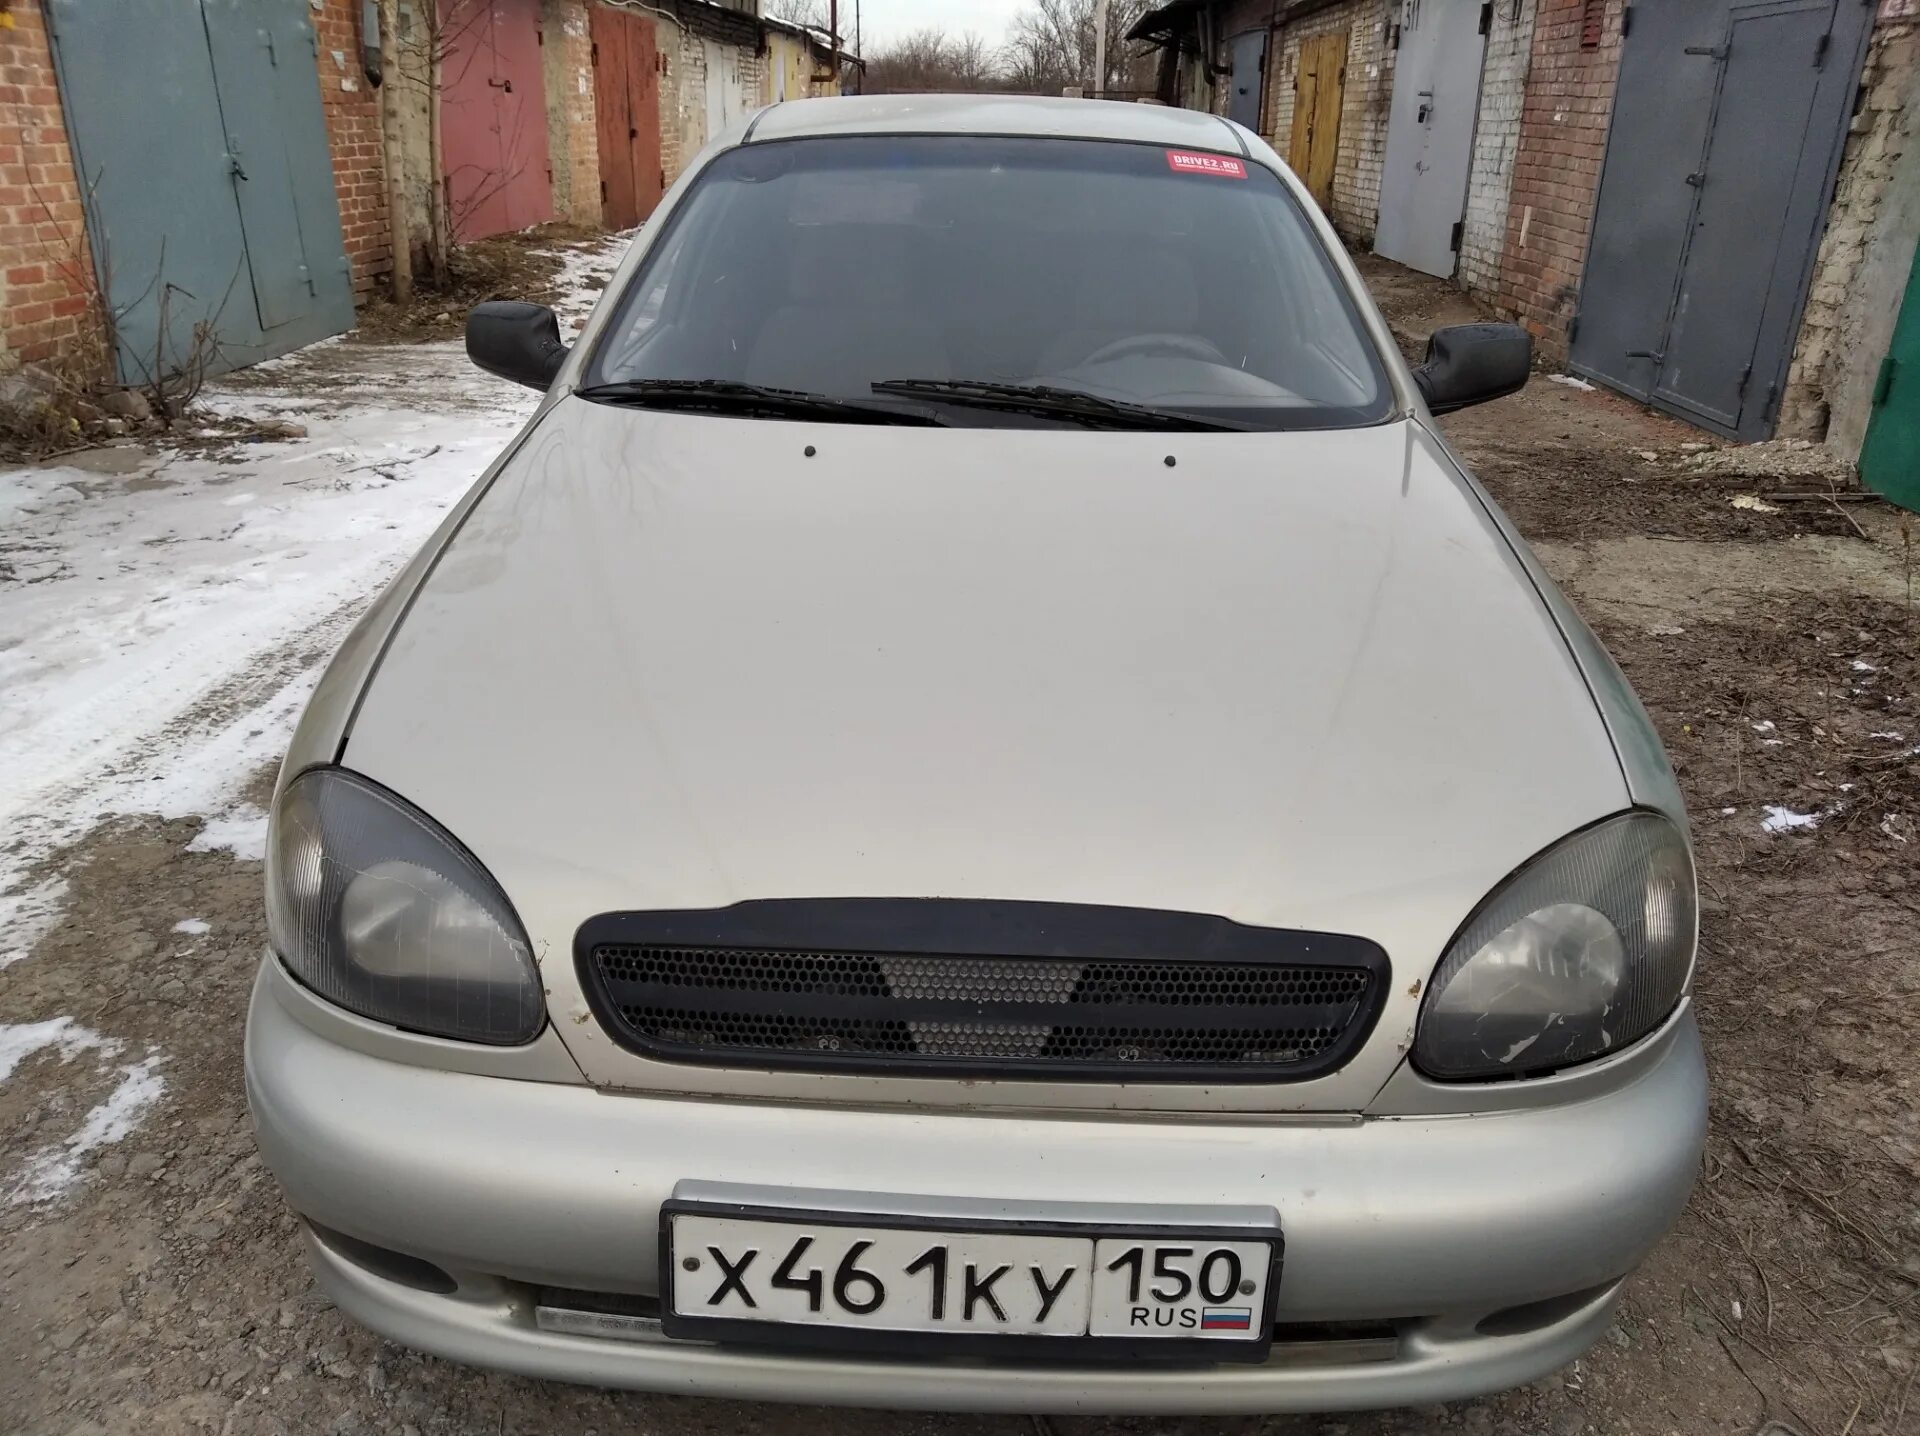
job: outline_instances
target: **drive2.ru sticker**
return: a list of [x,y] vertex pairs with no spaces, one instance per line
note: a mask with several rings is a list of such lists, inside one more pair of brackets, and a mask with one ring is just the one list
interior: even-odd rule
[[1203,174],[1242,179],[1247,178],[1247,171],[1242,161],[1231,157],[1210,153],[1169,150],[1166,154],[1170,168],[1177,172]]

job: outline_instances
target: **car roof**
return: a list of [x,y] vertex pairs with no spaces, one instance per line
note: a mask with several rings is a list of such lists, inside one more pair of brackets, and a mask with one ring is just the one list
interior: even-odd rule
[[834,97],[780,102],[760,112],[746,131],[745,143],[836,134],[979,134],[1116,140],[1183,146],[1247,155],[1250,151],[1240,131],[1221,117],[1190,110],[1149,104],[1013,95],[972,94],[966,95],[897,95]]

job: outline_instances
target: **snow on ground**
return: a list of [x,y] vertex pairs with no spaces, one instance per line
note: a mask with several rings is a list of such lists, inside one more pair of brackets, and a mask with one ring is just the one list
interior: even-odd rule
[[[119,1141],[132,1131],[146,1111],[164,1095],[166,1084],[156,1071],[163,1058],[151,1052],[137,1062],[118,1067],[117,1082],[105,1098],[89,1110],[74,1134],[35,1153],[7,1182],[5,1195],[8,1205],[38,1204],[61,1196],[81,1179],[84,1158],[97,1148]],[[121,1052],[125,1044],[79,1025],[71,1016],[23,1024],[0,1024],[0,1083],[6,1080],[26,1061],[44,1051],[54,1050],[65,1065],[83,1053],[92,1054],[104,1070]]]
[[42,1050],[56,1048],[65,1062],[82,1052],[114,1050],[117,1046],[93,1031],[80,1026],[69,1015],[39,1022],[20,1024],[0,1024],[0,1081],[5,1081],[20,1063]]
[[585,322],[606,283],[637,230],[611,236],[601,245],[544,252],[558,255],[563,262],[555,282],[563,296],[554,306],[559,317],[562,334],[570,339]]
[[1771,834],[1803,829],[1810,829],[1818,825],[1821,814],[1800,813],[1783,806],[1765,805],[1762,826],[1763,831]]
[[9,1190],[9,1205],[35,1204],[56,1199],[80,1182],[83,1174],[83,1159],[98,1148],[115,1143],[127,1136],[165,1092],[167,1083],[155,1072],[163,1058],[151,1053],[139,1061],[122,1068],[119,1081],[103,1101],[91,1108],[73,1135],[31,1156]]
[[[204,456],[126,448],[92,451],[53,465],[0,471],[0,967],[25,955],[59,917],[63,884],[36,870],[51,854],[115,814],[207,818],[196,846],[262,857],[266,815],[238,797],[251,776],[278,758],[320,670],[348,627],[527,418],[538,396],[473,370],[458,343],[378,347],[331,341],[215,385],[203,401],[218,412],[283,418],[306,428],[305,437],[235,446]],[[567,275],[577,288],[611,268],[627,242],[619,237],[568,260]]]

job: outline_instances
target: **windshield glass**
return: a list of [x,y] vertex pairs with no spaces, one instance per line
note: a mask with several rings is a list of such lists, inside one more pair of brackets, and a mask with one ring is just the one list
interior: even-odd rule
[[[915,385],[912,403],[958,413],[962,385],[969,424],[1061,422],[1062,392],[1256,428],[1319,428],[1376,423],[1391,411],[1391,392],[1374,349],[1316,234],[1276,174],[1244,160],[1120,142],[1026,138],[861,136],[804,139],[745,146],[721,155],[702,173],[624,293],[588,371],[584,386],[711,380],[884,404],[897,380],[941,381],[952,393]],[[1005,386],[1043,386],[1042,403]]]

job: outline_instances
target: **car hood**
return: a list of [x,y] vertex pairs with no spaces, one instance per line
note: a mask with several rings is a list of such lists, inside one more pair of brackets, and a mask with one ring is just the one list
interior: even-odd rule
[[567,398],[544,415],[423,582],[364,696],[344,760],[444,822],[500,879],[547,963],[557,1024],[590,1075],[612,1071],[612,1048],[588,1026],[565,960],[580,921],[604,910],[711,907],[767,896],[927,896],[1046,900],[1197,911],[1260,925],[1362,934],[1386,947],[1407,1000],[1382,1017],[1388,1042],[1407,1040],[1418,988],[1454,930],[1493,885],[1544,845],[1628,802],[1619,765],[1581,674],[1516,556],[1429,434],[1411,422],[1316,434],[1192,434],[832,426],[639,412]]

